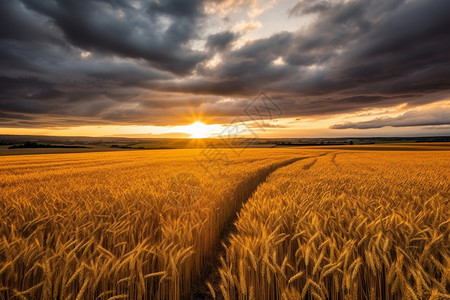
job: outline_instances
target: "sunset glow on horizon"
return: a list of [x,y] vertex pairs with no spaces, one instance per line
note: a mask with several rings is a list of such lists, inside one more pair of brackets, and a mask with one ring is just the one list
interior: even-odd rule
[[[275,137],[286,138],[296,137],[300,138],[329,137],[348,137],[381,136],[381,132],[386,136],[411,136],[418,135],[417,127],[440,115],[446,115],[450,107],[450,101],[441,101],[419,106],[411,109],[405,103],[394,107],[372,109],[361,112],[328,116],[317,116],[306,118],[281,118],[266,122],[266,127],[257,128],[258,123],[251,121],[244,122],[258,137],[265,138]],[[76,136],[103,137],[163,138],[215,138],[225,134],[228,127],[237,125],[233,123],[227,124],[204,123],[201,121],[194,121],[190,124],[171,126],[130,125],[77,126],[64,128],[9,128],[3,129],[2,134],[29,135]],[[450,126],[429,126],[420,128],[423,135],[437,135],[450,129]],[[409,119],[413,120],[418,124],[414,126],[403,126],[403,122]],[[386,128],[382,123],[394,122],[393,127],[389,125],[390,132],[385,132]],[[330,130],[331,126],[348,127],[337,130]],[[380,124],[370,125],[376,121]],[[358,126],[368,128],[358,128]]]

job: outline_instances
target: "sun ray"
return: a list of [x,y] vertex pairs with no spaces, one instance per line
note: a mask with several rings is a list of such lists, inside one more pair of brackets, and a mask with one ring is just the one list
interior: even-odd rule
[[215,136],[219,133],[222,126],[217,124],[212,125],[208,125],[198,121],[195,122],[189,125],[181,126],[175,126],[177,127],[173,129],[177,131],[190,134],[190,138],[195,139],[199,139],[211,137]]

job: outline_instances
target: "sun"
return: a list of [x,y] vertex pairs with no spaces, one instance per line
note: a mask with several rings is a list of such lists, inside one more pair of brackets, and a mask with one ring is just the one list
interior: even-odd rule
[[175,126],[171,128],[173,132],[185,133],[190,135],[189,138],[194,139],[199,139],[211,137],[216,137],[220,135],[223,130],[223,125],[219,124],[211,124],[207,125],[200,121],[196,121],[189,125]]
[[205,138],[209,137],[213,134],[213,130],[210,126],[198,121],[195,122],[189,125],[183,126],[183,132],[187,133],[191,135],[190,138]]

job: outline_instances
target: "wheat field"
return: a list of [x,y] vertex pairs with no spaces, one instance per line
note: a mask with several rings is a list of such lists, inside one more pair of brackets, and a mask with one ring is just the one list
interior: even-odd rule
[[353,152],[337,152],[326,156],[299,161],[274,172],[242,209],[236,224],[237,232],[231,236],[221,260],[219,292],[228,299],[450,299],[450,158],[447,152],[379,152],[375,153]]
[[0,171],[1,200],[0,227],[0,298],[63,299],[179,299],[191,293],[192,286],[202,275],[202,268],[228,221],[236,212],[252,185],[256,187],[266,173],[287,160],[306,156],[298,151],[284,150],[273,151],[269,154],[255,150],[249,150],[238,156],[227,150],[230,160],[216,161],[205,169],[195,158],[201,157],[200,150],[156,150],[136,152],[59,154],[2,157]]
[[223,150],[205,165],[203,150],[162,150],[9,156],[0,157],[0,299],[303,299],[443,299],[450,298],[450,224],[449,151],[383,151],[349,150],[332,148],[247,149],[238,153],[234,149]]

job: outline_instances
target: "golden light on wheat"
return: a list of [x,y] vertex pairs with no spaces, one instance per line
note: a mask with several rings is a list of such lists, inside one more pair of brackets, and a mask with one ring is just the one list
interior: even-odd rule
[[238,232],[232,236],[222,261],[220,290],[227,299],[450,299],[450,217],[449,162],[447,154],[425,153],[417,154],[397,152],[363,153],[338,153],[320,158],[301,161],[276,171],[245,206],[240,213],[236,226]]
[[[344,299],[385,298],[450,299],[450,237],[449,160],[445,151],[423,152],[403,152],[284,149],[248,149],[238,156],[227,150],[232,160],[211,165],[207,173],[195,159],[202,150],[159,150],[132,152],[8,156],[0,158],[0,299],[177,299],[194,298],[203,285],[202,297],[233,299]],[[177,203],[167,191],[186,187],[176,185],[183,173],[194,174],[195,191],[183,199],[184,193],[175,193]],[[228,238],[223,236],[238,211],[236,229]],[[226,172],[226,176],[213,176],[216,171]],[[210,266],[215,256],[219,263]],[[222,241],[226,247],[217,252]]]

